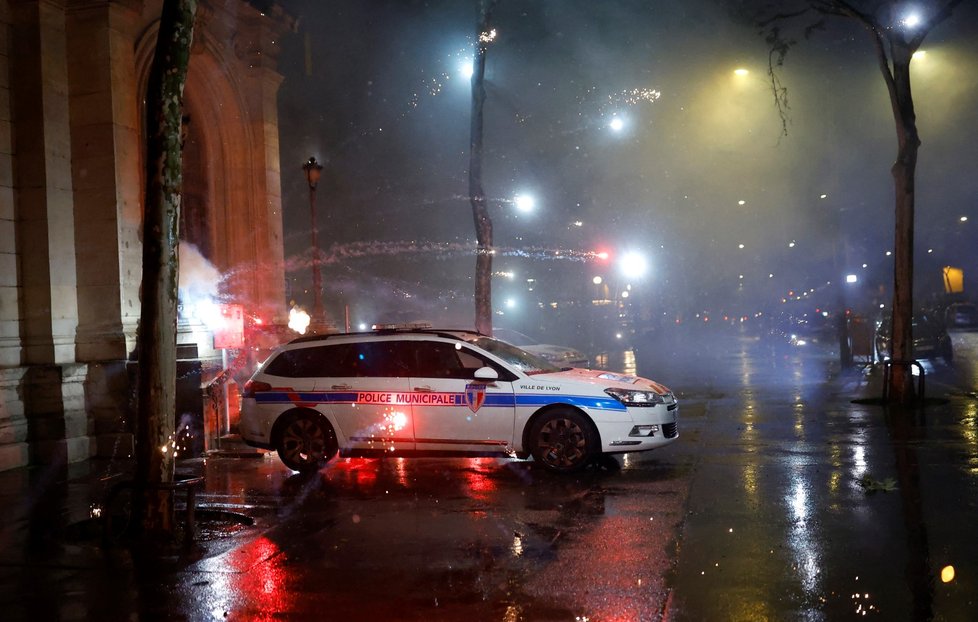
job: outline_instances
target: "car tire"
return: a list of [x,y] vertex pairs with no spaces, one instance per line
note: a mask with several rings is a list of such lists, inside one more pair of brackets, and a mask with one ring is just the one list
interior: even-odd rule
[[318,471],[336,454],[338,447],[334,430],[330,423],[319,413],[304,411],[289,413],[282,422],[277,438],[276,449],[281,460],[288,468],[301,473],[310,473]]
[[535,419],[530,430],[529,443],[534,461],[553,471],[566,473],[580,470],[594,458],[598,447],[598,436],[590,421],[579,412],[567,408],[548,412]]

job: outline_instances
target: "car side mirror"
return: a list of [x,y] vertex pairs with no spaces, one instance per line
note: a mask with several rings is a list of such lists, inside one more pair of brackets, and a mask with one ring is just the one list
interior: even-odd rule
[[498,372],[494,368],[487,366],[479,368],[475,371],[474,376],[475,380],[488,381],[496,381],[499,377]]

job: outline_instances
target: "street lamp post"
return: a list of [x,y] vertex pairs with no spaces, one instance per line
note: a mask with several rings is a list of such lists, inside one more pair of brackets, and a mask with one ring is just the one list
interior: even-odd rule
[[322,279],[320,267],[320,257],[318,241],[318,231],[316,209],[316,190],[323,166],[314,157],[310,157],[302,167],[305,173],[309,188],[309,198],[311,229],[311,238],[313,251],[312,260],[312,273],[314,296],[312,322],[313,326],[322,327],[325,323],[325,317],[322,299]]

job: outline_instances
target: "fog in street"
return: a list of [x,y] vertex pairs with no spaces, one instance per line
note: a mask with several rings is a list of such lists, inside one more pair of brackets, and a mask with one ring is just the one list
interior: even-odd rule
[[[791,50],[778,76],[788,90],[790,111],[783,134],[768,73],[768,48],[753,22],[749,2],[502,2],[493,16],[497,35],[487,54],[484,182],[495,225],[493,301],[499,324],[594,352],[603,349],[621,327],[598,326],[589,305],[596,297],[617,300],[628,289],[632,310],[649,331],[678,322],[796,315],[851,307],[875,320],[892,296],[893,190],[890,168],[896,152],[894,121],[870,39],[856,24],[836,19]],[[326,166],[316,194],[327,313],[337,325],[396,321],[428,321],[435,325],[471,326],[475,238],[467,187],[471,63],[476,2],[291,2],[283,3],[298,19],[297,32],[282,42],[280,112],[283,201],[290,300],[303,309],[310,307],[308,189],[301,165],[312,155]],[[975,7],[966,3],[929,34],[912,66],[916,112],[922,143],[917,173],[917,300],[924,305],[942,291],[942,265],[961,266],[972,289],[978,255],[974,241],[977,148],[968,129],[978,126],[978,43]],[[640,253],[648,267],[641,276],[624,276],[619,263],[628,252]],[[843,279],[851,273],[859,282],[843,288]],[[532,196],[532,209],[516,200]]]

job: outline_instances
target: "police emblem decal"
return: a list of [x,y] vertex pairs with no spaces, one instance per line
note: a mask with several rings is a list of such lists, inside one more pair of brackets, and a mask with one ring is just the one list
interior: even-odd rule
[[469,408],[473,413],[477,413],[485,401],[485,384],[474,383],[466,385],[465,392],[465,396],[466,402]]

